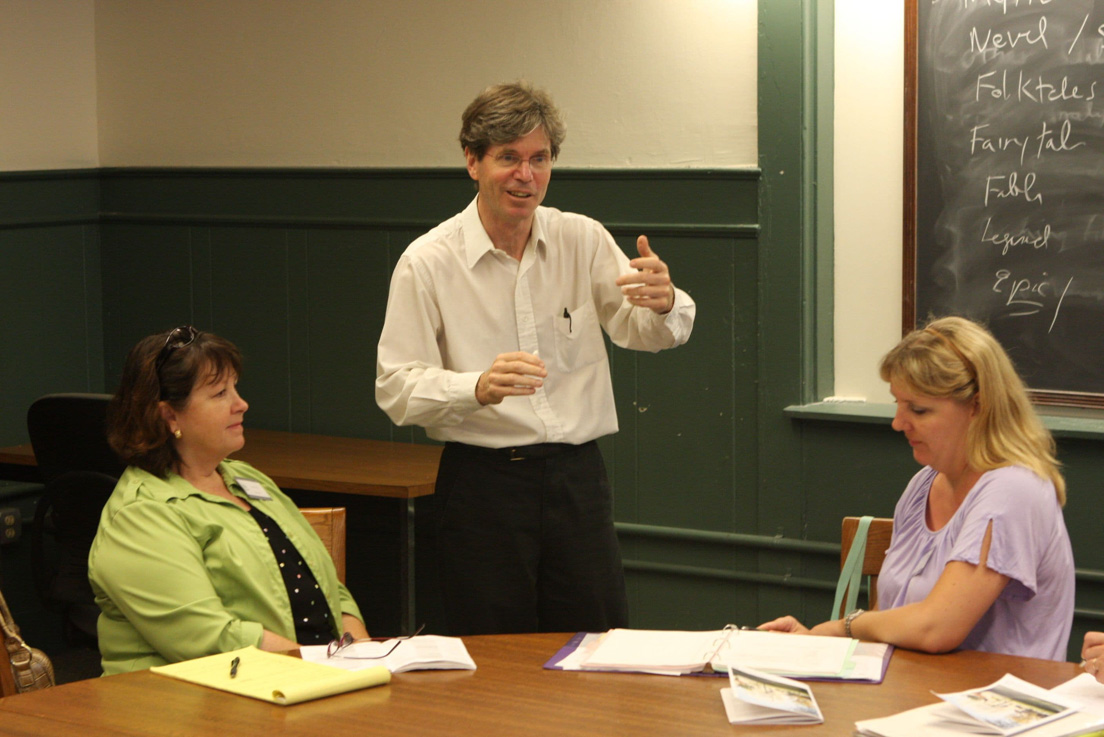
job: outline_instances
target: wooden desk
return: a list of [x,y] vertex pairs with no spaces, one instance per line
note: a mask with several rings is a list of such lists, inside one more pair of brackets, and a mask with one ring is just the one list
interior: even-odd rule
[[[280,486],[285,488],[410,499],[433,493],[442,446],[435,446],[254,429],[246,427],[246,445],[231,457],[248,462],[269,476]],[[36,460],[30,443],[0,448],[0,465],[35,468]]]
[[232,457],[252,464],[285,488],[410,499],[433,494],[442,447],[436,446],[252,429],[246,427],[246,445]]
[[804,737],[851,736],[855,720],[885,716],[936,701],[930,688],[952,691],[989,684],[1008,672],[1044,687],[1052,687],[1082,672],[1073,664],[970,652],[936,656],[896,651],[883,684],[812,683],[812,687],[826,719],[824,724],[813,726],[735,726],[728,724],[718,690],[727,685],[726,678],[547,671],[540,666],[570,638],[567,634],[472,636],[463,638],[479,670],[397,674],[390,685],[288,707],[277,706],[143,672],[79,682],[36,693],[0,699],[0,723],[5,734],[37,734],[43,723],[65,723],[51,734],[75,734],[81,726],[86,734],[223,736],[239,728],[248,734],[353,736],[368,733],[382,735],[621,735],[632,736],[765,734]]
[[[392,498],[400,500],[399,590],[401,627],[407,634],[416,628],[414,609],[414,526],[413,499],[433,494],[442,446],[436,446],[252,429],[246,426],[245,446],[231,457],[248,462],[269,476],[283,489]],[[35,473],[36,463],[32,447],[28,444],[0,448],[0,466],[5,467],[0,477],[27,480],[27,473]],[[370,564],[366,561],[353,561],[350,567]]]
[[35,466],[36,462],[31,445],[28,443],[20,445],[0,448],[0,463],[21,466]]
[[38,472],[35,458],[30,442],[20,445],[4,447],[0,447],[0,479],[25,482],[41,483],[41,477]]

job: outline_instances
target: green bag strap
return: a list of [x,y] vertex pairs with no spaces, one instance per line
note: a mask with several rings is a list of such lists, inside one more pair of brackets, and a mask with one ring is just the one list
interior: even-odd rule
[[855,610],[860,586],[868,532],[873,516],[863,516],[859,520],[855,535],[847,557],[842,568],[838,582],[832,611],[829,619],[839,619],[842,604],[846,593],[846,606],[841,610],[845,613]]

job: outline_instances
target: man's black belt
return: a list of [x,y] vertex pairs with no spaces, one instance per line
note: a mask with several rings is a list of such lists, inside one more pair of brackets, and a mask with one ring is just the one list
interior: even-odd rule
[[597,441],[590,441],[581,445],[566,443],[542,443],[501,448],[489,448],[456,442],[447,442],[446,446],[453,446],[458,450],[473,455],[481,455],[500,460],[517,461],[531,459],[544,459],[575,451]]

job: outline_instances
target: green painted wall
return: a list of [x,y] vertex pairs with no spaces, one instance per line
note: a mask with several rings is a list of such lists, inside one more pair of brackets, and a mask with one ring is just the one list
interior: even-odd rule
[[0,175],[0,383],[0,445],[25,441],[25,413],[33,398],[65,385],[72,391],[98,390],[103,384],[104,369],[99,228],[99,176],[91,170]]

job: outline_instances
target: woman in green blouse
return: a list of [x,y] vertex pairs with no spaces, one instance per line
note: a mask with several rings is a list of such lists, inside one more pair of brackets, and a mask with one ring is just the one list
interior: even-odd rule
[[89,575],[101,612],[97,627],[104,674],[125,672],[232,650],[251,645],[270,651],[291,650],[302,644],[324,644],[346,632],[357,638],[368,636],[359,609],[346,587],[339,583],[328,551],[292,501],[265,475],[244,462],[226,459],[244,445],[243,417],[249,406],[236,390],[242,359],[232,342],[187,326],[144,338],[128,354],[119,389],[108,411],[108,440],[128,466],[104,508],[89,558]]

